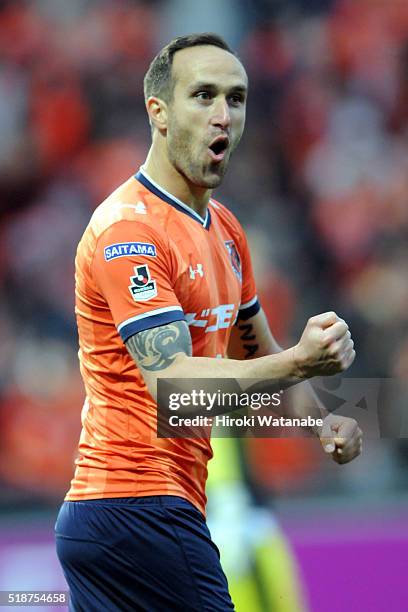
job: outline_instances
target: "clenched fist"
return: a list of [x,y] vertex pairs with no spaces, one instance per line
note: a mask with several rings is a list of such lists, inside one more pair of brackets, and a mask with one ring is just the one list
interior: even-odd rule
[[361,454],[362,450],[362,432],[355,420],[351,418],[329,414],[324,420],[322,429],[319,434],[320,440],[326,453],[331,454],[333,460],[340,464],[348,463]]
[[310,378],[316,376],[325,376],[338,374],[348,369],[355,359],[354,344],[348,326],[345,321],[337,316],[335,312],[327,312],[322,314],[311,317],[308,321],[299,342],[293,349],[293,355],[298,372],[300,378]]

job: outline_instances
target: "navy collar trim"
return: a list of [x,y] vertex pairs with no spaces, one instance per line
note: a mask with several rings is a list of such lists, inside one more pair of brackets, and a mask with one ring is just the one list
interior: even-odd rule
[[181,212],[188,215],[196,221],[200,223],[204,228],[208,230],[211,224],[211,215],[208,207],[205,218],[201,217],[197,212],[177,198],[165,190],[152,180],[146,173],[142,166],[135,176],[137,180],[158,197],[166,202]]

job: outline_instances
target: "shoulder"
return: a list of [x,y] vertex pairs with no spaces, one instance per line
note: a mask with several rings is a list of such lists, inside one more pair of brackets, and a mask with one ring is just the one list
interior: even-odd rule
[[218,201],[213,198],[211,198],[209,206],[211,211],[211,215],[216,217],[219,221],[233,236],[241,241],[241,239],[245,239],[245,232],[241,224],[238,219],[232,211],[224,205]]
[[95,210],[85,231],[82,241],[97,243],[104,236],[113,236],[118,239],[130,239],[130,235],[136,237],[153,236],[167,243],[166,225],[168,213],[168,208],[153,200],[143,186],[137,181],[132,176],[104,200]]

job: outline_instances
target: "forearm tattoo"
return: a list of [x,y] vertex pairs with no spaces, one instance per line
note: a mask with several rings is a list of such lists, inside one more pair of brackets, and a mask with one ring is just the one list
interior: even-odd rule
[[166,368],[173,363],[178,353],[184,353],[191,356],[192,352],[192,346],[190,333],[187,325],[185,321],[180,321],[154,328],[140,332],[131,337],[125,342],[128,350],[140,368],[150,371],[158,371]]
[[237,326],[240,333],[240,339],[242,342],[242,348],[245,350],[244,359],[250,359],[255,356],[259,349],[259,345],[256,341],[256,335],[253,331],[253,325],[250,323],[240,322],[238,319]]

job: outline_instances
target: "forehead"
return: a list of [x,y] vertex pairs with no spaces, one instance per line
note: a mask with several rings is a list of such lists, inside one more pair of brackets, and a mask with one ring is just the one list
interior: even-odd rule
[[172,72],[175,83],[175,87],[189,88],[196,82],[204,82],[210,84],[229,86],[242,86],[247,87],[248,81],[246,73],[244,68],[240,61],[232,54],[218,47],[207,45],[201,45],[180,50],[174,55]]

